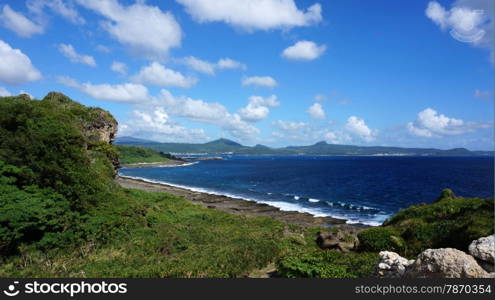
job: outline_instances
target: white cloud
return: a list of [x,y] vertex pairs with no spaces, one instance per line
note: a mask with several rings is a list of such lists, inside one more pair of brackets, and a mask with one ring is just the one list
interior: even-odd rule
[[41,73],[33,66],[29,57],[25,55],[22,51],[18,49],[14,49],[8,44],[1,40],[0,41],[0,81],[10,84],[16,85],[38,80],[42,77]]
[[103,53],[107,53],[111,52],[111,49],[109,47],[102,45],[97,45],[96,47],[96,51],[97,50]]
[[96,63],[93,57],[92,56],[84,55],[77,53],[73,46],[70,44],[60,44],[58,47],[59,52],[70,60],[71,62],[85,64],[92,67],[96,67]]
[[346,123],[345,128],[347,131],[356,136],[367,142],[371,142],[375,140],[377,135],[377,131],[375,130],[370,129],[366,124],[364,120],[355,116],[350,116],[352,117],[349,117]]
[[489,100],[491,97],[491,92],[488,90],[483,90],[477,89],[474,91],[474,95],[477,99],[478,98]]
[[224,58],[220,59],[215,63],[199,59],[193,56],[189,56],[178,60],[180,62],[187,65],[194,70],[198,72],[204,73],[210,75],[214,75],[217,69],[246,69],[245,65],[239,62],[229,58]]
[[179,72],[169,69],[157,62],[153,62],[148,65],[142,68],[139,73],[133,76],[133,81],[140,83],[144,83],[151,84],[159,86],[163,86],[178,87],[187,88],[191,87],[197,83],[197,79],[192,77],[187,77]]
[[472,122],[466,122],[460,119],[450,118],[430,108],[427,108],[418,114],[416,121],[407,123],[407,128],[410,134],[422,137],[440,137],[452,135],[459,135],[474,131],[475,130],[481,128],[487,128],[487,124]]
[[319,103],[315,103],[309,107],[308,112],[313,119],[324,119],[325,117],[325,112],[321,104]]
[[276,107],[280,105],[277,99],[276,95],[272,95],[269,97],[264,98],[259,96],[253,96],[249,97],[249,102],[247,106],[243,108],[241,108],[238,112],[242,119],[249,122],[256,122],[266,118],[270,112],[269,107]]
[[473,45],[488,48],[492,51],[491,56],[494,56],[493,39],[493,27],[495,15],[495,1],[471,0],[457,0],[452,5],[451,10],[446,10],[442,5],[435,1],[429,2],[425,12],[426,16],[439,26],[443,30],[448,30],[452,37],[461,42],[469,43]]
[[283,29],[287,29],[298,26],[308,26],[316,24],[322,20],[321,11],[321,5],[317,3],[309,7],[306,12],[299,10],[293,0],[245,0],[241,1],[235,0],[225,0],[221,1],[215,0],[175,0],[185,7],[186,12],[192,16],[196,21],[201,23],[210,22],[224,22],[234,27],[249,31],[260,30]]
[[288,59],[297,60],[313,60],[321,56],[326,50],[326,45],[318,45],[312,41],[308,41],[302,40],[304,41],[299,41],[293,45],[287,48],[282,52],[282,56]]
[[203,123],[216,125],[227,131],[233,136],[239,138],[252,138],[259,134],[259,129],[244,121],[241,118],[238,114],[230,114],[223,105],[215,102],[208,102],[198,99],[194,99],[187,97],[176,97],[166,90],[161,90],[161,96],[157,100],[157,105],[161,105],[165,110],[169,114],[185,118],[189,120]]
[[59,77],[58,82],[77,89],[95,99],[129,103],[133,104],[149,100],[150,99],[147,88],[140,84],[128,83],[112,85],[110,84],[93,84],[88,82],[84,83],[80,83],[73,79],[68,77]]
[[272,124],[280,129],[288,131],[294,131],[304,129],[308,129],[310,128],[309,124],[302,122],[294,122],[290,121],[276,120],[277,121],[272,122]]
[[265,87],[273,87],[277,86],[277,83],[275,79],[269,76],[254,76],[252,77],[246,77],[242,79],[242,84],[243,86],[247,86],[251,85]]
[[209,140],[208,137],[202,128],[198,129],[193,129],[187,128],[172,120],[170,118],[163,108],[157,108],[149,112],[138,110],[134,110],[130,119],[119,125],[119,135],[124,136],[134,136],[153,140],[161,142],[192,142],[196,143]]
[[121,5],[117,0],[77,0],[81,5],[98,13],[109,20],[102,22],[103,28],[114,38],[121,43],[129,47],[134,54],[148,58],[155,59],[160,59],[166,56],[171,48],[180,46],[182,37],[182,31],[174,16],[169,12],[163,12],[157,7],[144,4],[143,0],[128,6]]
[[322,101],[326,100],[326,96],[322,94],[318,94],[314,96],[314,100],[317,101]]
[[126,75],[127,73],[127,66],[125,63],[117,61],[113,61],[112,65],[111,66],[111,70],[118,73],[122,75]]
[[199,72],[204,73],[211,75],[215,75],[215,64],[197,58],[192,56],[190,56],[182,59],[183,63],[187,65],[191,68]]
[[341,144],[350,143],[352,139],[349,135],[344,133],[340,131],[331,131],[329,130],[325,132],[324,136],[324,140],[329,143],[332,144]]
[[74,8],[71,1],[53,0],[29,0],[26,4],[30,12],[31,12],[44,19],[44,11],[45,7],[50,9],[57,14],[74,24],[85,24],[85,19],[79,15],[78,11]]
[[27,18],[22,14],[15,11],[11,9],[9,5],[4,5],[2,11],[0,15],[0,19],[3,26],[13,31],[18,35],[22,37],[30,37],[35,34],[39,34],[43,33],[43,27],[40,25],[35,23]]
[[0,97],[5,97],[13,95],[5,88],[0,86]]
[[246,65],[242,63],[229,58],[223,58],[219,59],[216,65],[217,68],[222,69],[240,69],[244,70],[248,68],[247,67]]

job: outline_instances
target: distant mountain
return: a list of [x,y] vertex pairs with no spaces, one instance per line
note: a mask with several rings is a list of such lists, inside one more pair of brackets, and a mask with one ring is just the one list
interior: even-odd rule
[[252,147],[243,145],[231,140],[223,138],[209,142],[200,144],[180,143],[162,143],[130,137],[118,137],[114,143],[124,145],[143,146],[152,148],[158,151],[176,153],[201,153],[214,154],[225,153],[255,155],[361,155],[394,156],[406,155],[415,156],[479,156],[494,155],[494,151],[473,151],[463,148],[457,148],[445,150],[430,148],[408,148],[396,147],[374,146],[361,146],[349,145],[329,144],[323,141],[307,146],[290,146],[279,148],[273,148],[259,144]]

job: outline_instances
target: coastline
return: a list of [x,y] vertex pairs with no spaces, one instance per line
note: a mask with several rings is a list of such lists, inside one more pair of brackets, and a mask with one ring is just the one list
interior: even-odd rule
[[160,162],[146,163],[137,163],[125,164],[121,164],[120,168],[137,168],[156,167],[167,167],[184,166],[194,164],[195,162],[188,161],[174,160],[169,160],[167,161]]
[[187,201],[198,204],[209,209],[215,209],[238,215],[253,216],[264,216],[273,218],[287,223],[294,224],[305,227],[315,227],[319,226],[328,227],[337,227],[345,231],[352,232],[356,232],[357,230],[370,227],[369,225],[359,224],[347,224],[345,219],[341,219],[329,217],[316,217],[308,213],[293,211],[283,211],[276,207],[270,205],[249,200],[195,191],[161,183],[154,183],[139,179],[118,175],[114,180],[121,186],[127,188],[134,188],[154,192],[164,192],[182,197]]

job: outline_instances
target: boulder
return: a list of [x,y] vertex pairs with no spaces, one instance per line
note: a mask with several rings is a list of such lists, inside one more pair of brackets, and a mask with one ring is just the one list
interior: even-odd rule
[[477,262],[473,257],[459,250],[451,248],[441,248],[439,249],[428,249],[419,254],[414,263],[410,265],[405,273],[405,277],[412,278],[488,278],[493,276],[488,274]]
[[495,249],[494,242],[494,235],[490,235],[492,236],[483,237],[473,241],[469,246],[469,252],[472,256],[476,258],[478,262],[483,269],[488,272],[494,272],[494,255]]
[[380,259],[375,269],[374,276],[382,278],[398,278],[402,277],[405,273],[408,266],[412,264],[415,260],[409,260],[405,258],[394,252],[388,251],[381,251],[379,254]]
[[322,249],[333,249],[338,250],[343,252],[347,252],[357,247],[358,243],[356,236],[350,234],[346,234],[340,231],[334,232],[318,232],[316,240],[317,245]]
[[495,249],[494,242],[495,244],[494,235],[490,235],[492,236],[483,237],[473,241],[469,246],[469,253],[476,258],[483,261],[493,263],[495,262],[494,255]]

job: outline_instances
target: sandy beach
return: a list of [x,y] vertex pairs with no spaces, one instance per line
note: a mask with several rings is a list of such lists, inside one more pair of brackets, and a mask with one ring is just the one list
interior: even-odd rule
[[135,188],[155,192],[164,192],[179,196],[190,202],[198,204],[210,209],[215,209],[239,215],[271,217],[281,221],[306,227],[322,226],[337,227],[347,231],[353,232],[357,230],[368,226],[360,224],[345,224],[346,220],[329,217],[316,217],[308,213],[304,213],[293,211],[283,211],[276,207],[270,205],[242,199],[194,191],[165,184],[152,183],[137,179],[117,176],[116,181],[122,186],[128,188]]

